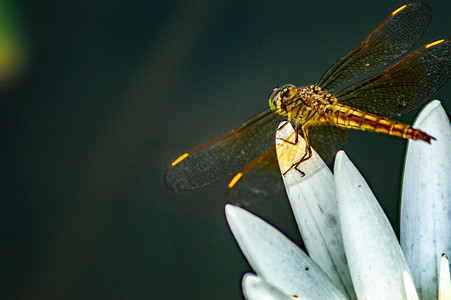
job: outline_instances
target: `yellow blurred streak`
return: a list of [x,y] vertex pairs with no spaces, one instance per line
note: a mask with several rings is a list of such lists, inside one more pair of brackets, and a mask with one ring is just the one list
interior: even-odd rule
[[28,58],[28,44],[25,32],[25,21],[20,9],[16,1],[12,1],[0,0],[0,88],[12,85],[25,74]]

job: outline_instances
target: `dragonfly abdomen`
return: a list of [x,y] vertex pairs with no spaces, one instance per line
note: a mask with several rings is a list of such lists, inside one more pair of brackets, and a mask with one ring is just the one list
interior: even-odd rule
[[381,117],[356,109],[337,103],[327,110],[328,115],[332,122],[339,126],[349,128],[372,131],[399,137],[406,139],[423,140],[429,143],[433,137],[422,131],[414,128],[407,124]]

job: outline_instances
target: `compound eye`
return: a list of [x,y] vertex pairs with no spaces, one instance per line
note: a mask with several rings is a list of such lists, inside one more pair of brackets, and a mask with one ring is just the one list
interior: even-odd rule
[[275,88],[274,88],[270,96],[269,100],[269,104],[273,111],[277,111],[280,107],[282,102],[282,95],[283,89],[277,87]]
[[276,86],[275,86],[270,93],[269,98],[272,99],[276,98],[277,92],[278,92],[280,88]]
[[274,107],[278,107],[280,103],[280,94],[275,97],[273,97],[272,102]]

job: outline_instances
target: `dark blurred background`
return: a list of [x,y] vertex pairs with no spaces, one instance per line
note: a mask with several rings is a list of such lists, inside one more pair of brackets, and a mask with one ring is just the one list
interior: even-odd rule
[[[176,193],[166,190],[163,175],[168,164],[183,152],[233,128],[267,107],[268,94],[274,86],[290,82],[299,86],[315,83],[329,65],[359,43],[391,12],[405,2],[397,1],[128,1],[12,1],[0,0],[0,95],[2,132],[2,195],[0,205],[0,299],[167,299],[177,297],[188,299],[238,299],[242,297],[240,283],[243,273],[250,270],[231,234],[224,218],[225,181],[195,192]],[[368,133],[352,132],[345,151],[365,176],[398,233],[399,199],[405,140]],[[281,194],[249,209],[276,226],[299,244],[300,239],[285,196]],[[437,39],[450,36],[450,1],[428,1],[433,10],[433,19],[426,34],[414,48]],[[451,84],[447,83],[435,96],[451,112]],[[411,123],[415,116],[413,112],[401,120]]]

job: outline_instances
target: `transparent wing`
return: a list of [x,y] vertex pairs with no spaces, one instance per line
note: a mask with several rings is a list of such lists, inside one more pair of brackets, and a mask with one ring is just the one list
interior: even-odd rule
[[[278,165],[275,145],[268,150],[239,172],[240,176],[239,180],[232,186],[229,185],[226,192],[228,201],[241,206],[247,206],[262,200],[283,190],[284,189],[280,169]],[[324,122],[319,124],[309,127],[309,132],[310,142],[313,147],[325,162],[329,162],[333,158],[335,154],[346,141],[348,135],[347,131],[332,124]],[[295,153],[287,153],[286,157],[294,157]],[[287,149],[295,150],[294,146]],[[302,163],[299,167],[302,171]]]
[[278,115],[268,109],[254,117],[235,129],[223,135],[193,149],[183,155],[172,163],[167,170],[165,174],[165,182],[168,188],[175,191],[190,190],[196,189],[213,183],[225,177],[232,176],[274,145],[274,139]]
[[[241,178],[232,186],[229,185],[226,191],[227,200],[235,205],[248,206],[262,200],[283,190],[284,188],[278,164],[275,146],[273,146],[239,172],[241,174]],[[272,141],[274,145],[274,139]]]
[[407,113],[414,109],[431,98],[435,92],[451,78],[451,39],[443,39],[424,46],[420,48],[391,67],[374,76],[347,88],[335,95],[339,101],[346,105],[363,110],[370,113],[389,118]]
[[340,59],[333,65],[329,68],[318,82],[317,85],[329,93],[337,87],[356,78],[361,75],[376,69],[393,61],[408,51],[412,46],[424,33],[431,19],[431,10],[428,5],[421,3],[410,3],[399,8],[389,15],[364,41]]
[[309,137],[311,146],[321,157],[326,163],[330,162],[333,158],[338,150],[346,143],[348,136],[348,132],[344,129],[327,122],[323,122],[313,126],[308,127],[309,133]]

